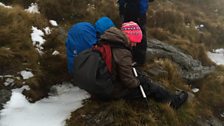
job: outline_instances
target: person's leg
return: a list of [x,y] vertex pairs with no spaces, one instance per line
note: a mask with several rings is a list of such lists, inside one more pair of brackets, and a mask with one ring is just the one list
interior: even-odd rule
[[143,37],[141,43],[138,43],[136,47],[134,47],[132,52],[134,60],[135,61],[136,61],[138,65],[143,65],[145,62],[146,55],[147,45],[147,41],[146,26],[146,15],[141,16],[140,18],[138,18],[137,22],[138,24],[141,28],[143,35]]
[[[180,107],[187,99],[188,98],[188,94],[187,93],[183,91],[177,94],[172,94],[166,90],[158,84],[150,80],[148,80],[143,83],[141,83],[145,92],[147,96],[148,97],[152,97],[155,101],[165,103],[170,103],[170,106],[176,109]],[[132,89],[130,93],[125,96],[124,99],[133,100],[139,99],[143,99],[141,92],[139,88],[138,86],[138,88]]]
[[[148,97],[152,97],[155,101],[160,102],[167,102],[171,101],[172,95],[166,90],[160,86],[156,84],[153,84],[149,82],[141,84],[142,85],[145,92],[147,96]],[[143,99],[142,94],[139,87],[132,89],[129,94],[128,94],[123,98],[131,100],[134,99]]]

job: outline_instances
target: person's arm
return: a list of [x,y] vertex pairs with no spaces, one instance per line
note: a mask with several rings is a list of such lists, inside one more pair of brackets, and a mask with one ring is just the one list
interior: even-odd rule
[[114,56],[115,63],[117,64],[117,72],[119,73],[117,73],[120,79],[124,85],[128,88],[134,88],[138,87],[140,83],[138,79],[134,76],[132,68],[132,56],[130,51],[126,49],[116,49],[113,54]]

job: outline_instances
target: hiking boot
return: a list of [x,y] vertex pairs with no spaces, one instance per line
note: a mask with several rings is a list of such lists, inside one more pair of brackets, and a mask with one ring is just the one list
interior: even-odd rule
[[173,96],[172,100],[171,101],[170,106],[175,109],[177,109],[187,100],[188,96],[187,92],[183,91],[182,91],[178,94]]

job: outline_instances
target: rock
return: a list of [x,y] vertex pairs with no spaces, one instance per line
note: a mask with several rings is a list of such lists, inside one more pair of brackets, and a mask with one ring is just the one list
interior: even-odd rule
[[212,67],[206,66],[202,66],[202,63],[198,60],[193,59],[192,56],[189,55],[184,53],[179,49],[173,46],[162,42],[158,40],[152,39],[148,41],[147,56],[147,60],[151,60],[157,57],[164,58],[168,58],[180,66],[179,72],[181,73],[182,78],[192,81],[200,79],[204,77],[215,70],[215,68],[213,65]]
[[0,110],[3,109],[3,104],[4,104],[8,101],[10,100],[11,95],[11,91],[4,89],[0,89]]
[[214,117],[210,117],[212,118],[206,120],[202,119],[197,120],[197,125],[200,126],[223,126],[224,124],[224,122],[223,122],[218,119]]
[[168,75],[168,72],[164,70],[160,67],[159,68],[155,67],[154,67],[147,71],[148,73],[149,74],[155,76],[164,75]]

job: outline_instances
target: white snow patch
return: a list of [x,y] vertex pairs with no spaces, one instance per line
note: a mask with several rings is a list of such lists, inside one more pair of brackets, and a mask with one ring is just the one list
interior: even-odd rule
[[54,93],[50,96],[34,103],[29,103],[25,97],[26,96],[22,95],[20,91],[14,90],[13,89],[12,95],[10,101],[7,102],[0,114],[0,126],[64,126],[65,124],[65,120],[69,118],[70,117],[70,113],[81,107],[82,107],[82,100],[88,98],[89,98],[89,94],[83,90],[82,90],[67,83],[68,84],[59,85],[53,88],[57,89],[56,90],[56,93]]
[[34,76],[32,72],[24,70],[20,72],[21,75],[23,79],[28,79]]
[[198,88],[194,88],[193,87],[192,92],[196,93],[200,90]]
[[11,75],[4,75],[5,78],[13,78],[15,76]]
[[24,10],[30,13],[40,13],[38,8],[38,4],[36,3],[31,3],[31,4],[28,9],[26,9]]
[[197,25],[196,24],[195,29],[199,31],[203,29],[201,28],[204,28],[204,24],[199,24],[201,25]]
[[60,52],[56,50],[51,54],[54,55],[59,55],[60,53]]
[[213,52],[208,52],[207,54],[210,59],[218,65],[224,65],[224,49],[215,49],[217,50],[213,50]]
[[224,112],[221,114],[220,115],[223,119],[224,117]]
[[213,50],[214,53],[224,54],[224,49],[222,48],[220,49]]
[[202,24],[200,24],[200,28],[203,28],[205,26]]
[[57,22],[53,20],[51,20],[49,21],[52,26],[58,26]]
[[15,92],[22,93],[24,89],[25,90],[30,90],[30,87],[27,85],[25,85],[20,88],[14,89],[11,91]]
[[10,78],[7,78],[4,83],[5,86],[14,85],[14,79]]
[[51,33],[51,29],[48,27],[44,28],[44,30],[46,35],[50,35]]
[[12,6],[7,6],[1,2],[0,1],[0,6],[7,8],[12,8]]
[[45,42],[46,40],[42,37],[44,36],[44,32],[41,30],[40,30],[37,28],[33,26],[32,27],[33,32],[31,34],[31,38],[33,42],[33,44],[41,55],[42,53],[43,47],[42,46]]

